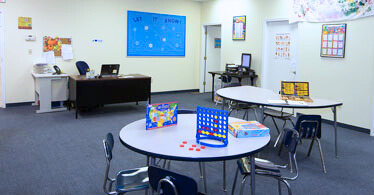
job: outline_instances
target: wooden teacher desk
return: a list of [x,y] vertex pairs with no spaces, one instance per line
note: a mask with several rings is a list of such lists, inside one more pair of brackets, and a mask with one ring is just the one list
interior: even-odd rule
[[112,77],[98,78],[89,79],[84,75],[71,75],[69,78],[69,100],[75,103],[76,113],[76,119],[78,116],[78,110],[83,107],[92,107],[98,105],[131,102],[146,101],[148,100],[151,104],[151,77],[139,74],[130,74],[116,77]]

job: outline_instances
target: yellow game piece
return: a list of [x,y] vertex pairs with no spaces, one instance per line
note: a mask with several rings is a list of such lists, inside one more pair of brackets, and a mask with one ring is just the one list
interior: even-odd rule
[[214,133],[214,136],[217,136],[217,133]]
[[221,136],[224,138],[226,138],[226,136],[224,135]]

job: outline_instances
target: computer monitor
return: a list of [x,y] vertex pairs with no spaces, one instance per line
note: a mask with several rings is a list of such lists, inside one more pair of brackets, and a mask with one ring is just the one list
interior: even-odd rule
[[251,66],[251,54],[246,53],[242,53],[241,63],[242,67],[243,68],[247,71],[249,71]]
[[119,74],[119,69],[120,65],[118,64],[103,64],[101,67],[101,71],[100,75],[105,76],[109,75],[110,76],[115,76]]

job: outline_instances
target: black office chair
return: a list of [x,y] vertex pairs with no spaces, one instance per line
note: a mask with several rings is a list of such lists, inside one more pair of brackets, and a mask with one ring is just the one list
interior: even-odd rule
[[156,190],[156,194],[159,195],[198,195],[203,194],[198,192],[198,186],[195,180],[187,176],[183,175],[164,169],[153,166],[150,166],[148,169],[149,181],[150,185],[154,191],[155,190]]
[[77,61],[76,64],[76,66],[81,76],[82,75],[86,75],[86,73],[89,68],[88,64],[84,61]]
[[[110,165],[112,158],[112,152],[114,145],[114,141],[112,133],[108,133],[103,141],[104,148],[105,154],[107,160],[107,164],[105,174],[103,189],[106,194],[123,194],[127,192],[142,190],[146,190],[149,188],[148,177],[148,167],[144,167],[132,169],[124,170],[118,172],[115,179],[110,177],[109,178],[109,173]],[[112,192],[112,184],[115,183],[115,188]],[[108,183],[109,180],[109,185]]]
[[[324,160],[323,153],[320,140],[321,136],[321,116],[319,115],[300,115],[298,118],[294,129],[299,132],[301,140],[302,139],[310,139],[312,140],[310,145],[309,148],[307,156],[309,157],[315,140],[316,141],[317,141],[319,148],[320,155],[322,167],[324,173],[327,173]],[[280,149],[281,151],[282,146],[282,144]]]
[[[287,180],[294,181],[298,176],[298,168],[296,158],[296,149],[300,138],[297,130],[285,128],[284,144],[287,149],[289,153],[289,158],[293,160],[293,163],[289,163],[291,168],[294,163],[295,171],[292,177],[284,177],[280,169],[288,168],[286,166],[282,166],[274,164],[270,161],[258,158],[255,158],[255,174],[274,178],[278,180],[278,190],[281,195],[281,181],[286,185],[288,190],[288,194],[292,194],[290,186]],[[232,191],[234,195],[236,182],[239,171],[243,177],[240,188],[240,195],[242,195],[245,182],[247,177],[250,176],[252,170],[251,169],[250,161],[247,156],[237,161],[237,165],[238,165],[233,184]]]

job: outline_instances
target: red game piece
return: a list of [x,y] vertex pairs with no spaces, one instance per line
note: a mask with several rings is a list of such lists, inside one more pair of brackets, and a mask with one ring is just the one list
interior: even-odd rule
[[181,143],[186,144],[187,144],[187,141],[184,141]]
[[183,143],[182,145],[181,143],[180,147],[184,147]]
[[198,148],[196,148],[196,151],[200,151],[200,149]]
[[202,149],[203,149],[207,148],[204,146],[199,147]]
[[192,147],[196,147],[196,145],[192,145]]
[[193,148],[189,148],[190,152],[191,151],[195,150]]

